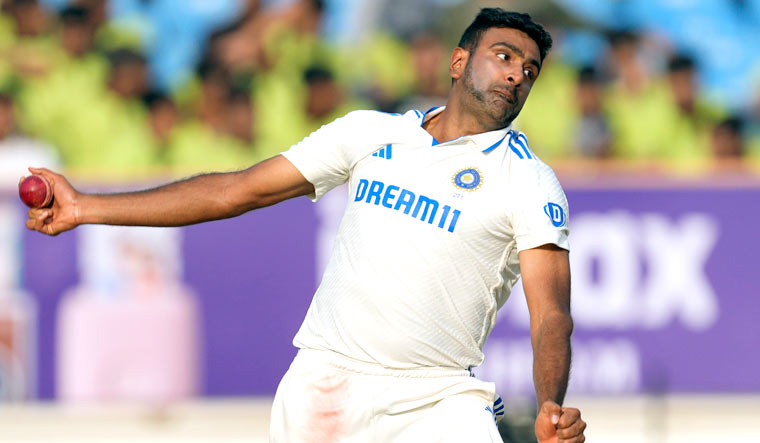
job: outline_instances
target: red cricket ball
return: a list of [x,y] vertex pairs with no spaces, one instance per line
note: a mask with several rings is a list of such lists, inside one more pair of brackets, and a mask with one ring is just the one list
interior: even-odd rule
[[31,208],[42,208],[48,206],[51,202],[53,198],[53,192],[50,184],[47,179],[40,175],[32,175],[25,178],[19,185],[19,197],[25,204]]

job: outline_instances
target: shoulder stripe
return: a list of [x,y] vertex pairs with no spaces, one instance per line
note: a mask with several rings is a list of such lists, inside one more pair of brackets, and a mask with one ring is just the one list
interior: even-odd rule
[[534,158],[531,155],[530,151],[527,147],[527,143],[524,143],[523,139],[520,137],[522,134],[512,137],[516,144],[520,146],[528,158],[530,159]]
[[515,144],[515,142],[514,138],[510,138],[508,144],[510,148],[520,159],[524,159],[523,155]]
[[519,140],[523,141],[523,147],[526,151],[529,157],[536,157],[534,153],[530,149],[527,138],[524,134],[524,133],[520,132],[518,136]]

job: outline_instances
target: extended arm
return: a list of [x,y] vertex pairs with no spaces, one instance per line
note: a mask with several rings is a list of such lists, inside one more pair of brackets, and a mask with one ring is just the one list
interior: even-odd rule
[[86,194],[76,191],[63,176],[44,169],[30,169],[35,173],[45,176],[51,183],[54,193],[54,202],[51,208],[29,210],[27,227],[53,236],[82,224],[136,225],[145,226],[180,226],[237,216],[251,210],[271,205],[290,198],[314,192],[314,188],[292,164],[282,156],[277,156],[242,171],[204,174],[148,190],[115,194]]
[[531,335],[534,357],[534,382],[539,406],[548,399],[562,405],[567,386],[571,356],[570,341],[573,325],[570,313],[570,277],[568,252],[553,245],[545,245],[538,248],[525,250],[520,253],[521,273],[530,315]]
[[571,355],[570,337],[573,329],[573,323],[570,313],[570,275],[568,251],[550,244],[536,248],[522,251],[519,255],[524,289],[530,314],[531,336],[534,359],[534,381],[539,409],[535,427],[539,443],[579,443],[585,441],[584,431],[587,424],[582,420],[579,409],[562,407],[568,383]]

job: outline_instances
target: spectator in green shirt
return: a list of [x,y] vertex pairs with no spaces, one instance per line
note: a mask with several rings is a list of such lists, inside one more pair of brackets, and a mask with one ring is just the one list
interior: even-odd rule
[[588,65],[578,71],[576,95],[579,114],[575,128],[575,135],[573,141],[574,152],[581,157],[594,158],[604,158],[609,156],[613,140],[613,136],[608,117],[604,109],[603,96],[603,85],[596,69]]
[[667,141],[671,139],[674,107],[666,85],[650,71],[648,65],[643,62],[639,35],[634,32],[614,32],[610,37],[610,50],[608,60],[610,68],[611,81],[606,93],[605,101],[613,131],[616,135],[613,145],[613,156],[632,162],[650,162],[662,157],[667,148]]
[[54,23],[45,9],[35,0],[8,0],[3,2],[2,11],[8,15],[0,25],[0,75],[4,76],[7,83],[7,77],[13,75],[23,78],[34,77],[45,75],[57,61],[60,55],[60,49],[51,33]]
[[159,91],[151,91],[142,98],[148,111],[148,121],[156,150],[156,166],[162,168],[168,165],[167,153],[173,132],[178,126],[180,122],[180,114],[179,109],[170,96]]
[[721,121],[712,128],[710,140],[711,148],[711,152],[714,158],[718,160],[738,160],[742,158],[745,152],[745,142],[743,134],[744,122],[738,116],[731,116]]
[[166,146],[165,161],[174,175],[181,176],[214,170],[234,170],[248,167],[257,160],[254,144],[254,116],[250,91],[246,88],[236,84],[227,69],[217,60],[212,57],[206,57],[198,67],[198,84],[194,103],[190,105],[192,115],[172,129]]
[[691,57],[678,53],[669,60],[667,78],[670,93],[675,109],[673,117],[671,136],[665,151],[663,157],[669,160],[679,161],[685,165],[703,163],[708,162],[710,157],[710,134],[714,126],[722,118],[722,112],[716,107],[710,105],[700,96],[697,78],[697,68],[695,62]]
[[155,161],[155,153],[146,117],[146,111],[141,99],[148,86],[147,69],[144,57],[130,50],[120,50],[110,53],[105,68],[100,64],[103,60],[91,51],[78,55],[67,46],[68,61],[45,77],[28,85],[23,94],[26,127],[58,147],[66,167],[74,173],[97,178],[132,178],[144,176]]

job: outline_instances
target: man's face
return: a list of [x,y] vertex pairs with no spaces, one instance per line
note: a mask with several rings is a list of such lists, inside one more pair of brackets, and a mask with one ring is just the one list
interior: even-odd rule
[[484,32],[476,49],[469,54],[461,81],[462,83],[463,103],[480,118],[488,120],[489,126],[500,128],[509,125],[519,113],[525,102],[532,86],[540,71],[540,54],[537,43],[523,32],[512,28],[491,28]]
[[15,119],[14,115],[13,106],[11,102],[4,100],[0,102],[0,141],[12,133],[15,127]]
[[64,48],[70,55],[77,57],[81,56],[92,48],[94,40],[94,36],[91,28],[87,24],[77,23],[75,24],[64,24],[62,28],[61,41]]
[[131,61],[126,63],[120,64],[112,68],[110,82],[111,89],[124,98],[135,98],[144,95],[148,88],[148,74],[146,65],[141,62]]
[[680,108],[688,113],[693,109],[697,93],[697,88],[695,74],[693,70],[679,70],[669,74],[669,79],[672,93],[676,101]]

